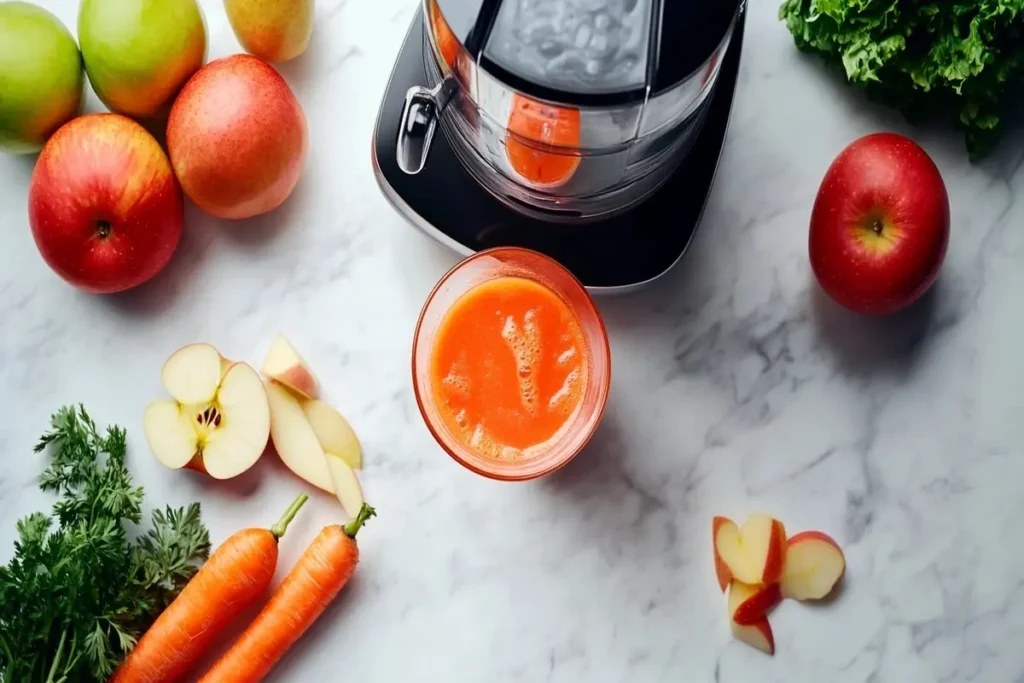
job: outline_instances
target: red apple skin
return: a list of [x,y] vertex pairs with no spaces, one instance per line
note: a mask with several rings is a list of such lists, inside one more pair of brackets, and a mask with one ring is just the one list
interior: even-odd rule
[[782,574],[787,546],[785,526],[778,520],[773,519],[772,523],[771,538],[768,551],[768,555],[765,559],[762,577],[762,582],[767,584],[777,582]]
[[832,538],[823,532],[817,531],[803,531],[791,536],[788,540],[788,545],[791,546],[807,540],[817,540],[831,545],[842,554],[842,550],[838,543]]
[[286,200],[297,184],[307,151],[307,125],[301,106],[284,80],[272,66],[253,56],[240,54],[212,61],[197,72],[186,84],[173,105],[168,121],[167,140],[171,162],[186,194],[201,210],[218,218],[241,219],[265,213],[276,208]]
[[755,625],[764,618],[766,614],[777,606],[782,600],[782,593],[778,583],[774,583],[765,586],[746,601],[740,604],[733,614],[733,619],[737,624],[749,626]]
[[894,313],[916,301],[936,280],[948,248],[950,225],[950,211],[947,191],[938,169],[925,151],[908,138],[893,133],[876,133],[857,139],[841,152],[828,169],[817,194],[810,220],[809,253],[812,269],[823,290],[840,305],[859,313],[879,315]]
[[37,161],[29,187],[29,220],[33,237],[44,260],[59,276],[79,289],[95,293],[112,293],[127,290],[152,278],[168,263],[180,240],[183,222],[183,197],[169,161],[156,140],[141,125],[124,116],[106,113],[81,116],[62,126],[45,145]]

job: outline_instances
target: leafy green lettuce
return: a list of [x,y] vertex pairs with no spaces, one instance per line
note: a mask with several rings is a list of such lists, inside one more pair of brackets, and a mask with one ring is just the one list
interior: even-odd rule
[[1007,96],[1024,75],[1024,0],[942,0],[930,2],[919,0],[785,0],[780,9],[779,18],[785,21],[799,49],[818,53],[845,70],[848,81],[865,88],[874,99],[899,108],[911,120],[918,120],[942,112],[951,112],[965,132],[968,152],[974,160],[986,154],[997,140]]

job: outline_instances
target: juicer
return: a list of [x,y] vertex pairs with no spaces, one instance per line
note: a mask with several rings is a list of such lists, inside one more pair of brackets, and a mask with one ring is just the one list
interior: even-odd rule
[[735,89],[745,17],[743,0],[422,0],[402,47],[378,114],[372,148],[375,174],[386,197],[412,224],[464,255],[495,246],[519,246],[539,251],[562,263],[593,291],[629,291],[658,278],[680,259],[696,229],[717,169]]

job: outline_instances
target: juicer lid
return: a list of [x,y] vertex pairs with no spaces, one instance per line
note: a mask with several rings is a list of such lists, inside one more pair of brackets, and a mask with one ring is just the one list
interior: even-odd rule
[[436,5],[451,32],[478,64],[515,89],[541,98],[580,104],[608,104],[642,100],[667,90],[688,78],[709,60],[733,24],[743,0],[425,0]]

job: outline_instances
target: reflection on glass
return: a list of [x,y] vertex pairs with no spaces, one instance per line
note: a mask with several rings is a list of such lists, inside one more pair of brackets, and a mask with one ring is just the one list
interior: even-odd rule
[[460,45],[441,12],[436,0],[428,0],[427,4],[434,38],[442,59],[449,69],[454,69],[460,49]]

